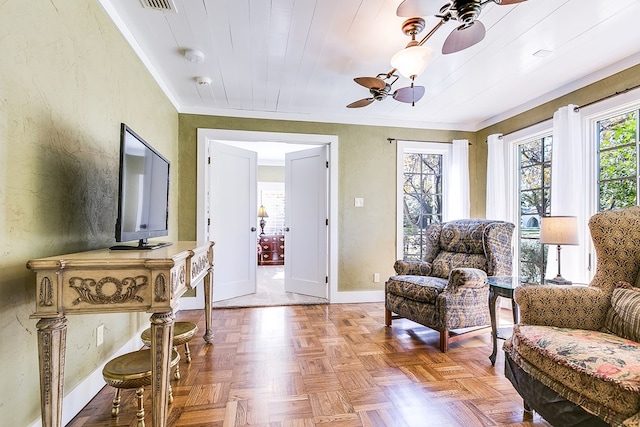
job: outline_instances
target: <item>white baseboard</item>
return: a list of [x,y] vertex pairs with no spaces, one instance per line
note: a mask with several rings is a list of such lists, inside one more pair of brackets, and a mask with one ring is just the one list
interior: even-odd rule
[[385,297],[383,289],[379,291],[358,291],[338,292],[332,295],[330,302],[333,303],[356,303],[379,302],[384,302]]
[[[102,375],[102,370],[108,361],[123,354],[139,350],[143,346],[139,336],[149,325],[145,325],[138,333],[134,334],[134,337],[118,350],[102,364],[90,374],[64,397],[63,402],[62,425],[68,424],[95,396],[105,385]],[[42,420],[40,416],[28,427],[42,427]]]

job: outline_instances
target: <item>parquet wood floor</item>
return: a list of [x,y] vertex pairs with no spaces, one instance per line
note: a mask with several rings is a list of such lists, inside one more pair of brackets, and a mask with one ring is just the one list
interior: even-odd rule
[[[383,303],[366,303],[227,309],[213,310],[214,345],[207,345],[199,335],[190,342],[193,360],[190,364],[181,362],[182,379],[172,381],[174,401],[169,410],[169,426],[256,427],[385,427],[470,426],[550,426],[536,414],[528,414],[523,411],[522,401],[504,375],[504,353],[500,351],[494,368],[487,359],[491,351],[490,332],[453,343],[445,355],[438,350],[439,333],[406,320],[395,320],[391,329],[384,326]],[[135,426],[134,391],[124,390],[120,414],[116,419],[109,416],[114,389],[106,386],[67,426],[72,427]],[[177,319],[196,322],[204,331],[204,313],[199,310],[178,312]],[[145,404],[147,426],[151,426],[150,393],[147,389]]]

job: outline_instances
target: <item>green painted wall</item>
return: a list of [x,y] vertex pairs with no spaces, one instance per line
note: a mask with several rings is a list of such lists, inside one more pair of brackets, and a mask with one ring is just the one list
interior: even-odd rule
[[[172,238],[177,239],[178,150],[175,143],[178,133],[178,114],[97,1],[39,1],[5,0],[0,7],[0,104],[0,361],[0,424],[8,426],[27,426],[40,415],[36,320],[29,317],[35,308],[35,276],[24,267],[28,259],[104,247],[114,244],[120,123],[127,123],[173,162],[171,212]],[[71,390],[149,322],[149,314],[132,315],[70,316],[68,326],[65,392]],[[104,345],[95,349],[95,329],[100,322],[105,324]]]
[[280,182],[284,183],[285,179],[285,168],[282,166],[264,166],[258,166],[257,171],[257,180],[260,182]]
[[[185,240],[195,239],[196,233],[196,142],[197,128],[203,128],[337,135],[339,139],[338,248],[339,253],[338,284],[339,291],[382,290],[384,280],[379,283],[372,283],[372,273],[379,272],[383,278],[392,274],[396,253],[395,245],[396,223],[396,144],[387,142],[388,137],[403,139],[445,141],[467,138],[472,144],[469,157],[471,180],[472,216],[484,213],[477,211],[477,182],[484,180],[484,172],[477,171],[475,137],[474,133],[320,123],[235,118],[180,114],[180,207],[180,239]],[[364,197],[365,208],[354,208],[354,197]]]

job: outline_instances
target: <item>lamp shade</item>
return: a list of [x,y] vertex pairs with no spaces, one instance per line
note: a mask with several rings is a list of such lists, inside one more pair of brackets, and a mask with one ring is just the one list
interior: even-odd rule
[[544,244],[569,245],[579,245],[577,219],[575,216],[551,216],[549,217],[542,217],[540,235],[540,242]]
[[414,76],[419,76],[426,68],[433,53],[432,49],[426,46],[409,46],[394,54],[390,62],[392,67],[396,69],[405,77],[410,78]]
[[265,208],[263,205],[261,205],[258,210],[258,214],[257,216],[261,218],[269,217]]

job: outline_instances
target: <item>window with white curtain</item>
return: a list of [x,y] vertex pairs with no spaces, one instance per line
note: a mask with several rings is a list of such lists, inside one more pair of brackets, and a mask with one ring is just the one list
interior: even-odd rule
[[398,187],[397,217],[398,221],[398,258],[410,260],[420,260],[424,258],[425,240],[425,232],[428,225],[442,222],[444,210],[446,166],[451,147],[446,144],[398,141],[398,175],[397,179]]

